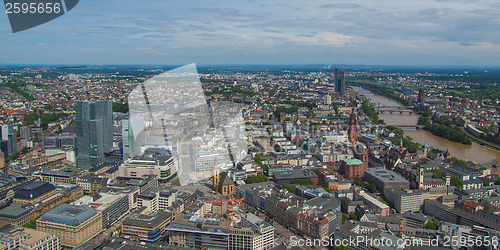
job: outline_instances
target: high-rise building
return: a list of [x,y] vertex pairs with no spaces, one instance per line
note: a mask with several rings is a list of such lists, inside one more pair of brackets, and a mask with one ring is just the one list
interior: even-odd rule
[[345,72],[336,68],[334,69],[335,77],[335,86],[336,92],[338,92],[339,93],[341,97],[345,97],[346,93],[345,76]]
[[424,89],[420,89],[418,93],[418,97],[417,100],[419,104],[423,105],[425,102],[425,91]]
[[5,155],[10,156],[18,151],[17,149],[16,130],[15,130],[13,125],[7,124],[5,124],[1,126],[1,131],[2,149],[5,154]]
[[144,122],[142,116],[134,116],[130,117],[127,117],[122,120],[122,141],[123,157],[123,161],[125,161],[129,158],[133,156],[137,155],[141,153],[141,146],[143,142],[144,134]]
[[5,161],[5,157],[2,151],[0,149],[0,173],[5,173],[7,172],[5,167],[6,167]]
[[332,103],[332,99],[330,95],[325,95],[324,98],[324,104],[327,105],[331,105]]
[[77,160],[77,168],[84,169],[89,169],[104,161],[104,153],[110,153],[112,150],[113,137],[112,110],[112,103],[108,101],[90,102],[85,101],[76,103],[76,121],[77,143],[77,149],[78,153]]

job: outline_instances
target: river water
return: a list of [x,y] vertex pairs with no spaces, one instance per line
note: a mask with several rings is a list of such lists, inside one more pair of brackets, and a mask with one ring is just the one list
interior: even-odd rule
[[[412,137],[414,142],[420,143],[444,150],[448,149],[451,155],[464,160],[470,160],[479,163],[484,163],[493,160],[500,160],[500,152],[481,146],[475,143],[471,145],[466,145],[450,141],[434,135],[428,131],[422,130],[404,129],[405,135]],[[392,114],[384,114],[386,113],[379,114],[379,118],[383,119],[388,125],[399,126],[413,126],[417,125],[419,115],[401,114],[396,112]],[[378,95],[359,87],[353,87],[353,90],[359,94],[363,95],[375,103],[386,106],[402,106],[402,105],[391,99]]]

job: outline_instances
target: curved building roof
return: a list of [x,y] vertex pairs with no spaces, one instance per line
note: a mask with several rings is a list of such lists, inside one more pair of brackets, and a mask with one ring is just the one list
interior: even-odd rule
[[55,190],[55,186],[47,182],[41,181],[37,181],[35,182],[29,183],[23,186],[18,190],[15,193],[14,198],[26,199],[30,200],[35,199],[45,194],[54,190]]

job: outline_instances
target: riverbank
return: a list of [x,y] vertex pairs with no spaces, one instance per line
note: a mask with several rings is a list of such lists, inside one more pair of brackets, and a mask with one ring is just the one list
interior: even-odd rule
[[[423,129],[417,130],[410,129],[404,131],[406,137],[408,135],[413,138],[413,142],[419,143],[443,150],[448,150],[452,156],[468,161],[473,161],[477,163],[484,163],[493,160],[500,160],[500,152],[487,147],[485,147],[475,142],[469,145],[453,142],[435,135],[428,131]],[[379,114],[379,118],[385,121],[386,125],[391,125],[399,127],[405,127],[416,126],[420,115],[412,114],[404,114],[394,113],[392,114]],[[393,100],[383,96],[377,95],[365,89],[358,87],[353,87],[353,90],[359,94],[361,94],[374,103],[379,103],[386,106],[402,106],[402,105]]]

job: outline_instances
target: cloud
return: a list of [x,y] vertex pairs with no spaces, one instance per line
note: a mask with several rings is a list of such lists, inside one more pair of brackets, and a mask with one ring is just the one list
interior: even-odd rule
[[[333,57],[339,63],[347,62],[396,64],[410,62],[420,64],[442,62],[456,63],[461,58],[498,66],[500,34],[499,3],[489,0],[479,0],[472,2],[468,0],[376,1],[360,0],[353,3],[347,2],[282,0],[268,1],[258,0],[237,2],[225,0],[210,2],[188,0],[175,2],[160,0],[139,1],[125,0],[87,0],[62,18],[23,33],[11,35],[7,18],[0,18],[0,32],[5,32],[0,37],[3,62],[23,61],[27,63],[36,60],[58,63],[58,60],[74,60],[74,64],[95,60],[96,65],[102,62],[127,63],[160,63],[166,56],[176,64],[189,59],[189,62],[252,63],[267,63],[269,59],[275,63],[331,63]],[[70,58],[49,56],[68,51]],[[414,62],[408,59],[409,54],[415,57]],[[25,53],[13,53],[13,51],[30,51]],[[49,46],[35,46],[39,44],[46,44]]]
[[321,8],[325,8],[342,9],[350,9],[361,8],[361,6],[357,4],[344,3],[340,3],[338,4],[325,4],[318,6]]

